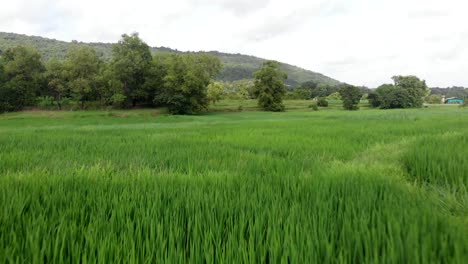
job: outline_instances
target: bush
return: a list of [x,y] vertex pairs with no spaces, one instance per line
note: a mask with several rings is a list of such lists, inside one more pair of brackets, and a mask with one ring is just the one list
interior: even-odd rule
[[317,102],[317,106],[324,107],[328,107],[328,101],[324,98],[319,98]]
[[441,104],[442,98],[442,96],[437,94],[432,94],[434,95],[430,95],[425,98],[425,102],[431,104]]
[[314,111],[318,111],[319,110],[317,104],[310,104],[308,107],[312,109]]
[[61,103],[62,107],[69,107],[73,103],[71,99],[67,97],[63,98],[62,97]]
[[343,102],[343,105],[344,109],[349,110],[357,110],[359,109],[358,105],[363,94],[361,90],[357,87],[349,85],[344,85],[339,91],[340,94]]
[[54,109],[55,107],[55,105],[54,98],[50,96],[42,96],[44,97],[39,97],[37,100],[38,103],[36,104],[42,109]]
[[123,108],[125,106],[125,102],[127,98],[125,95],[118,93],[116,94],[114,94],[111,98],[111,103],[114,109],[115,108]]
[[339,92],[335,92],[333,93],[328,96],[327,97],[328,100],[341,100],[341,96],[340,96]]

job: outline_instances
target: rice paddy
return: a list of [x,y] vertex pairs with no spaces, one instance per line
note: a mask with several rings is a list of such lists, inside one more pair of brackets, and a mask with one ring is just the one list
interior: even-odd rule
[[251,112],[215,113],[193,116],[170,116],[153,110],[66,112],[25,112],[0,115],[0,263],[173,263],[242,263],[465,263],[468,257],[468,110],[456,107],[447,107],[407,110],[363,110],[351,112],[336,109],[312,111],[306,108],[280,113]]

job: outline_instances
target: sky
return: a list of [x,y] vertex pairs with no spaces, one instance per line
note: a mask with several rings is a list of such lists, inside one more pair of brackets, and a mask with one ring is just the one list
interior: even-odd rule
[[464,0],[258,0],[72,0],[15,0],[2,4],[0,11],[0,31],[40,36],[68,41],[75,40],[87,42],[117,42],[123,33],[139,32],[141,38],[151,46],[163,46],[185,51],[217,51],[244,54],[281,61],[324,74],[341,81],[356,85],[364,85],[372,88],[384,83],[390,83],[393,75],[415,75],[425,80],[430,87],[468,86],[468,1]]

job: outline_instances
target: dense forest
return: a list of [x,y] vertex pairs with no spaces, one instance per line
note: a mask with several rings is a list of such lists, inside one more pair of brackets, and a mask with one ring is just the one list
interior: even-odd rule
[[[62,41],[40,37],[11,33],[6,33],[0,32],[0,54],[8,49],[21,45],[32,47],[38,50],[42,58],[46,61],[56,58],[60,60],[65,59],[72,46],[88,46],[93,48],[96,52],[99,58],[105,61],[111,60],[112,56],[112,43],[87,43],[75,41],[69,42]],[[219,81],[231,82],[246,79],[252,79],[252,74],[261,68],[263,64],[266,60],[252,56],[237,54],[231,54],[212,51],[208,52],[208,54],[218,57],[223,65],[222,69],[215,78]],[[280,63],[282,69],[288,74],[288,78],[285,82],[287,88],[292,89],[307,81],[312,81],[319,84],[337,86],[340,82],[324,75],[284,63]],[[206,52],[182,52],[175,49],[164,47],[150,47],[150,51],[153,55],[159,52],[182,53],[204,53]]]

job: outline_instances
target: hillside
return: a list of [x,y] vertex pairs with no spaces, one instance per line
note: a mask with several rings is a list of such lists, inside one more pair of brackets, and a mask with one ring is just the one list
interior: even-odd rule
[[[39,51],[45,60],[53,58],[64,59],[70,46],[74,43],[34,36],[29,36],[20,34],[0,32],[0,54],[7,49],[19,45],[25,45],[34,47]],[[233,81],[252,78],[252,73],[259,69],[265,59],[247,55],[222,53],[215,51],[208,52],[220,58],[224,66],[223,70],[217,80],[228,81]],[[285,63],[281,63],[283,70],[285,70],[289,76],[286,84],[290,86],[296,86],[301,83],[308,81],[313,81],[320,83],[331,85],[339,84],[338,81],[319,73],[314,72],[291,65]],[[79,45],[87,45],[93,47],[97,52],[99,56],[106,60],[110,59],[112,55],[111,51],[112,43],[86,43],[73,41]],[[151,47],[152,53],[161,52],[180,52],[180,51],[164,47]]]

